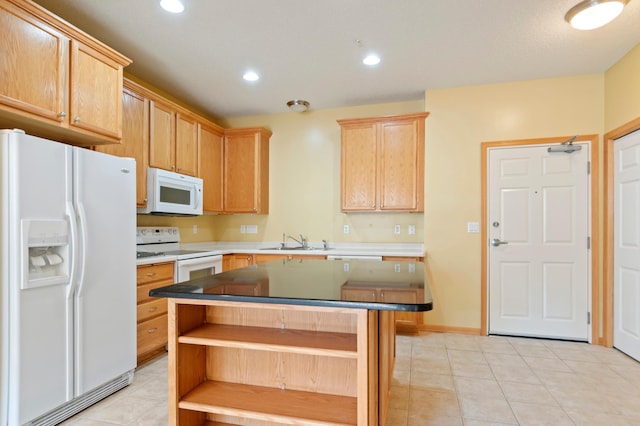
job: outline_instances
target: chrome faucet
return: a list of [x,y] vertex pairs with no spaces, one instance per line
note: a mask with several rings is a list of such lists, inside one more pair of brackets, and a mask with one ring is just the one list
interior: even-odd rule
[[300,240],[297,239],[291,236],[286,237],[290,239],[291,239],[299,244],[303,248],[307,248],[307,241],[303,235],[301,234],[299,234]]

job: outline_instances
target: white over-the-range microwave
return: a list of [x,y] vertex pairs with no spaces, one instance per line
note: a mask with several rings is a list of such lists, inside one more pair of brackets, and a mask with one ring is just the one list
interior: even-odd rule
[[194,216],[203,214],[202,198],[203,194],[203,183],[202,179],[177,173],[155,168],[147,168],[147,203],[146,207],[137,209],[137,213],[144,214],[168,215],[181,216]]

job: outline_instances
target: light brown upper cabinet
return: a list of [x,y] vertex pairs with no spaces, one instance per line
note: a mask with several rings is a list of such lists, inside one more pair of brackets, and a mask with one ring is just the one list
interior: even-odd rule
[[262,127],[251,128],[229,129],[225,130],[224,151],[224,210],[228,213],[253,213],[264,214],[268,213],[269,203],[269,139],[272,133]]
[[205,124],[199,123],[198,128],[199,154],[199,171],[198,175],[203,179],[203,211],[210,213],[222,213],[223,211],[224,153],[224,138],[222,129]]
[[157,99],[151,99],[150,110],[150,146],[149,163],[150,167],[158,168],[196,177],[198,164],[197,149],[198,145],[197,138],[197,128],[196,119],[188,114],[178,111],[173,104]]
[[36,4],[26,0],[3,0],[0,4],[0,120],[0,126],[20,127],[32,134],[81,145],[94,145],[108,143],[119,143],[122,135],[122,107],[123,67],[131,63],[129,59],[68,24]]
[[338,120],[341,130],[341,207],[344,212],[389,211],[422,212],[424,208],[424,124],[428,113],[421,113],[381,117]]
[[122,140],[120,144],[101,145],[94,148],[98,151],[122,157],[129,157],[136,159],[136,201],[138,207],[146,207],[147,185],[147,172],[149,148],[149,100],[142,94],[139,86],[125,79],[122,95],[123,114],[122,133]]

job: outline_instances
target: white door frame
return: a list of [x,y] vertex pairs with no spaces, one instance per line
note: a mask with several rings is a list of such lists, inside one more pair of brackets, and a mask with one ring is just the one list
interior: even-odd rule
[[[481,335],[488,335],[488,329],[489,302],[488,295],[488,273],[489,267],[488,244],[484,243],[488,240],[487,228],[488,218],[487,212],[488,200],[488,154],[490,148],[532,145],[556,144],[570,139],[573,135],[549,138],[529,139],[486,142],[481,143],[481,185],[482,189],[481,204],[481,293]],[[599,179],[599,135],[580,135],[580,141],[590,141],[591,147],[591,204],[591,269],[590,273],[591,279],[590,297],[591,303],[591,335],[590,342],[599,344],[600,338],[599,334],[600,324],[600,300],[598,288],[598,283],[599,225],[598,213],[599,197],[598,187]]]
[[602,323],[603,335],[600,344],[609,347],[613,347],[614,314],[613,310],[614,290],[614,181],[614,141],[635,131],[640,130],[640,117],[639,117],[605,134],[603,138],[604,144],[604,155],[603,159],[604,167],[604,189],[603,193],[604,205],[603,224],[604,222],[603,237],[603,302]]

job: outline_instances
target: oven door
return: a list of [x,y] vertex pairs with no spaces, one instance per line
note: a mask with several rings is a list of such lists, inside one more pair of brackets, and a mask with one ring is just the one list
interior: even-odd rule
[[178,260],[176,263],[176,282],[182,282],[213,275],[222,272],[222,255],[216,255],[214,256],[208,256],[182,260]]

